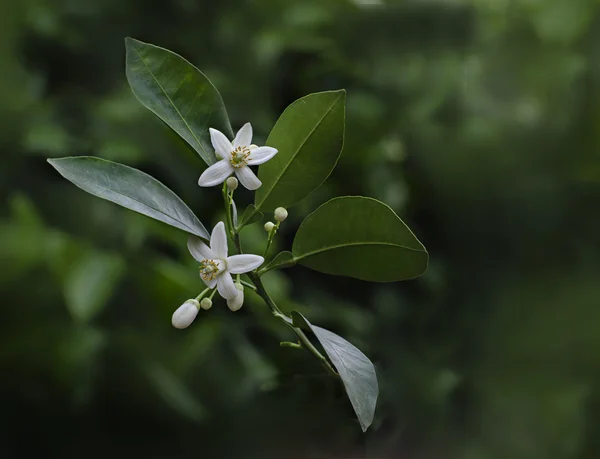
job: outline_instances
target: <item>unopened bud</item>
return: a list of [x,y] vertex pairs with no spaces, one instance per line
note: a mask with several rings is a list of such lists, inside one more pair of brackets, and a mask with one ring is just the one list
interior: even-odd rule
[[274,214],[274,218],[279,222],[283,222],[288,216],[288,212],[285,208],[281,207],[279,207],[275,209]]
[[209,310],[212,306],[212,300],[209,298],[203,298],[200,303],[200,307],[205,310]]
[[257,148],[258,148],[257,145],[253,144],[252,143],[249,147],[250,150]]
[[172,324],[175,328],[182,329],[186,328],[193,322],[197,315],[199,310],[200,305],[197,300],[193,299],[189,299],[181,305],[174,313],[172,317]]
[[265,223],[264,226],[265,232],[266,230],[269,234],[272,231],[275,226],[275,224],[274,223],[269,221],[270,222]]
[[237,188],[239,184],[238,180],[236,177],[230,176],[226,181],[226,185],[228,189],[233,190],[237,189]]
[[239,310],[242,306],[244,301],[244,293],[242,284],[236,282],[235,285],[238,291],[238,293],[236,297],[227,301],[227,305],[230,310],[234,312]]

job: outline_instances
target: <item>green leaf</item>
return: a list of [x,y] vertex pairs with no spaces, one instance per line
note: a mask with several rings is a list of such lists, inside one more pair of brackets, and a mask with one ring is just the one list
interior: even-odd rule
[[259,167],[259,177],[262,183],[255,196],[255,204],[258,209],[268,211],[280,206],[289,208],[306,197],[327,179],[334,168],[341,154],[344,139],[345,109],[345,90],[339,90],[311,94],[292,103],[282,114],[268,137],[266,144],[278,149],[278,155]]
[[89,193],[145,215],[202,238],[209,239],[210,235],[206,229],[185,203],[173,192],[164,185],[149,175],[136,169],[117,163],[93,157],[68,157],[57,159],[49,159],[48,162],[65,178]]
[[258,211],[254,205],[251,204],[244,210],[239,227],[240,228],[258,222],[262,220],[264,216],[264,214]]
[[342,275],[368,281],[387,282],[403,280],[417,277],[426,271],[428,263],[428,255],[424,247],[405,224],[390,207],[372,198],[360,197],[340,197],[331,200],[321,206],[303,221],[294,239],[292,250],[295,262],[327,274]]
[[275,256],[268,264],[261,269],[261,273],[264,273],[273,269],[279,269],[294,266],[296,262],[295,261],[294,256],[291,252],[287,251],[282,251]]
[[86,323],[99,313],[106,304],[119,280],[124,272],[125,265],[123,260],[120,256],[88,251],[71,265],[64,281],[65,298],[67,306],[74,319],[82,323]]
[[203,73],[182,57],[166,49],[142,42],[128,37],[125,41],[126,47],[126,75],[132,90],[137,99],[161,119],[191,145],[208,165],[215,163],[216,159],[210,140],[209,128],[218,129],[230,138],[234,137],[223,101],[218,91]]
[[356,347],[338,335],[326,329],[313,325],[299,312],[293,310],[292,315],[294,326],[311,330],[323,347],[327,355],[338,372],[360,424],[364,433],[372,423],[379,391],[375,369],[371,361]]

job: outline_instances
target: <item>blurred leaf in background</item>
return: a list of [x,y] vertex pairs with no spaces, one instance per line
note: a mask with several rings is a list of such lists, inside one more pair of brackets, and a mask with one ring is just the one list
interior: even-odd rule
[[[409,0],[203,1],[25,0],[0,3],[0,60],[3,84],[0,88],[0,285],[1,457],[163,457],[294,458],[317,457],[595,459],[600,455],[600,346],[597,322],[600,242],[600,4],[594,0],[551,1]],[[196,186],[205,165],[197,153],[137,101],[126,83],[123,40],[127,35],[173,50],[203,71],[221,92],[234,131],[251,119],[257,144],[263,144],[283,109],[307,93],[347,89],[345,150],[329,179],[290,211],[272,252],[291,249],[294,233],[304,217],[335,195],[366,195],[385,201],[417,233],[431,255],[428,273],[417,281],[375,284],[314,273],[301,266],[265,274],[265,282],[286,313],[296,310],[360,348],[376,364],[381,394],[372,430],[363,435],[340,386],[298,350],[278,347],[291,336],[280,330],[260,300],[249,291],[244,308],[234,315],[218,303],[183,334],[169,326],[172,311],[201,288],[182,233],[83,193],[59,177],[45,161],[48,157],[93,155],[139,168],[172,188],[210,226],[220,219],[217,202]],[[258,223],[243,229],[249,250],[264,250],[265,232]],[[238,192],[240,211],[250,204],[251,195]]]

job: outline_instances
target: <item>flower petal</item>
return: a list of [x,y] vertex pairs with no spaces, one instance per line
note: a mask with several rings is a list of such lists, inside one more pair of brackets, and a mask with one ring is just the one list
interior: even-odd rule
[[243,287],[241,284],[235,283],[236,288],[238,289],[238,293],[236,297],[233,299],[228,299],[227,302],[227,306],[233,313],[241,308],[244,302],[244,294]]
[[240,274],[248,272],[253,270],[263,264],[264,258],[261,256],[249,254],[244,254],[240,255],[234,255],[227,258],[227,271],[233,274]]
[[209,187],[218,185],[224,182],[232,173],[234,168],[233,168],[228,160],[221,160],[206,169],[201,175],[198,182],[199,186],[204,187]]
[[223,133],[215,129],[211,128],[209,130],[212,144],[215,149],[216,154],[225,160],[229,160],[231,157],[231,152],[233,148],[231,143]]
[[182,329],[186,328],[193,322],[197,315],[199,310],[199,304],[197,300],[189,299],[177,309],[172,316],[172,324],[175,328]]
[[250,150],[250,156],[248,161],[248,165],[257,165],[262,164],[269,160],[277,154],[278,150],[274,148],[266,146],[258,147],[254,149]]
[[237,133],[233,142],[234,149],[240,146],[244,147],[245,146],[250,146],[251,144],[253,132],[251,124],[248,122],[242,126],[242,127]]
[[226,260],[228,252],[227,237],[224,223],[221,221],[216,224],[211,235],[210,244],[211,248],[215,255],[215,258],[222,260]]
[[211,259],[216,257],[213,252],[198,236],[189,236],[187,244],[189,252],[193,257],[196,260],[200,262],[206,259]]
[[236,175],[239,180],[243,186],[249,190],[255,190],[259,188],[262,184],[262,183],[248,166],[243,166],[238,168],[234,169]]
[[211,280],[206,280],[201,277],[201,279],[205,284],[208,288],[214,289],[217,285],[217,280],[216,278]]
[[217,276],[217,285],[218,291],[221,296],[227,300],[230,300],[235,298],[239,292],[236,287],[231,275],[227,271],[222,274]]

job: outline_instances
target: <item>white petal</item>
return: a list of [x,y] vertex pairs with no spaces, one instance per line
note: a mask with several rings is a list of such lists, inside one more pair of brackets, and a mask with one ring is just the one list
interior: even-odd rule
[[209,187],[218,185],[224,182],[232,173],[234,169],[231,164],[228,160],[221,160],[206,169],[201,175],[198,182],[199,186],[204,187]]
[[200,262],[206,259],[211,259],[215,257],[213,252],[199,237],[195,236],[189,236],[187,244],[189,252],[194,258],[196,260]]
[[240,255],[234,255],[227,258],[227,271],[233,274],[240,274],[248,272],[253,270],[263,264],[264,258],[261,256],[249,254],[244,254]]
[[259,188],[262,184],[262,183],[248,166],[242,166],[234,169],[237,177],[243,186],[249,190],[255,190]]
[[278,152],[278,150],[274,148],[266,146],[258,147],[251,150],[250,156],[248,161],[248,165],[257,165],[262,164],[274,157]]
[[242,126],[242,127],[237,133],[233,142],[234,149],[240,146],[244,147],[251,145],[252,137],[253,133],[251,124],[248,122]]
[[227,271],[217,276],[217,286],[219,294],[224,298],[228,300],[233,299],[237,296],[238,292],[231,275]]
[[227,305],[230,310],[234,312],[238,310],[242,307],[244,300],[244,296],[243,287],[241,284],[235,283],[236,289],[237,287],[238,292],[237,296],[233,299],[228,299],[227,301]]
[[230,159],[233,148],[231,143],[224,134],[215,129],[211,128],[209,130],[212,144],[215,149],[217,155],[226,160]]
[[199,303],[195,300],[188,300],[178,308],[174,313],[172,317],[172,324],[175,328],[182,329],[186,328],[193,322],[197,315],[199,310]]
[[227,237],[224,223],[221,221],[215,226],[211,235],[210,244],[211,248],[215,255],[215,258],[222,260],[226,259],[228,254]]
[[201,279],[205,284],[208,288],[214,289],[217,285],[217,280],[216,278],[211,280],[206,280],[201,277]]

